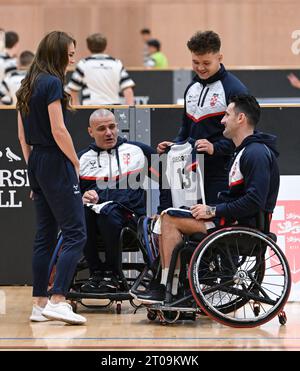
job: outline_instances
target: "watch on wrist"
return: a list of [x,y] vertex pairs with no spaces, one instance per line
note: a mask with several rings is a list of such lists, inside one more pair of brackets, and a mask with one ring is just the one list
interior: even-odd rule
[[206,216],[207,215],[211,217],[215,217],[216,211],[216,207],[212,206],[214,207],[210,206],[207,206],[206,212]]
[[216,207],[214,206],[212,207],[211,208],[211,212],[213,217],[215,217],[216,213]]

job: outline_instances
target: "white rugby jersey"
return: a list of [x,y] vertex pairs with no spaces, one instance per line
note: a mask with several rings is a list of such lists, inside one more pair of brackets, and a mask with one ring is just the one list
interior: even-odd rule
[[0,86],[0,99],[3,104],[11,105],[15,105],[17,102],[16,93],[19,88],[20,88],[21,84],[21,82],[24,78],[27,72],[26,70],[19,70],[13,72],[6,77],[2,82]]
[[200,164],[196,160],[196,156],[192,156],[193,149],[193,145],[188,142],[181,144],[173,144],[167,154],[167,159],[166,174],[169,185],[171,189],[172,200],[172,204],[174,208],[185,206],[189,207],[198,203],[201,198],[204,205],[205,203],[205,198],[202,174],[203,169],[200,168]]
[[119,104],[121,103],[119,95],[120,92],[129,87],[133,87],[135,85],[133,81],[129,76],[128,72],[125,70],[121,61],[106,54],[92,54],[91,56],[79,61],[66,88],[69,93],[71,91],[69,90],[78,91],[82,90],[82,105]]

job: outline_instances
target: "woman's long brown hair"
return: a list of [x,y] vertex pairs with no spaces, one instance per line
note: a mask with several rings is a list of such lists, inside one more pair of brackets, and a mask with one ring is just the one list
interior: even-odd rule
[[[29,114],[29,102],[38,76],[42,73],[50,74],[59,78],[64,86],[65,80],[65,71],[68,65],[69,58],[68,57],[68,47],[72,42],[76,47],[76,41],[71,36],[64,32],[54,31],[46,35],[41,41],[39,45],[33,61],[25,77],[22,81],[20,89],[16,92],[17,100],[17,104],[16,106],[23,116]],[[70,95],[64,91],[63,94],[63,106],[70,109]]]

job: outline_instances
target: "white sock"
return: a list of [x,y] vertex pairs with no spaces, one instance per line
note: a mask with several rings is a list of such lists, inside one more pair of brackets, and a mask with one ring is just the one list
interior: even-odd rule
[[176,295],[177,293],[178,288],[179,278],[180,269],[175,269],[174,272],[173,280],[172,285],[172,295]]
[[165,285],[166,287],[167,280],[169,269],[170,268],[164,268],[162,269],[161,280],[161,284]]

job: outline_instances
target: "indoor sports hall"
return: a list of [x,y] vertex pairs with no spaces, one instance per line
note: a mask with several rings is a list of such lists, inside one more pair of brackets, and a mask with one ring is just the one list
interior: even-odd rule
[[116,350],[123,357],[136,351],[184,354],[206,351],[300,351],[300,345],[300,56],[299,1],[146,0],[39,0],[1,0],[0,8],[0,351],[60,350],[101,351],[112,356]]

